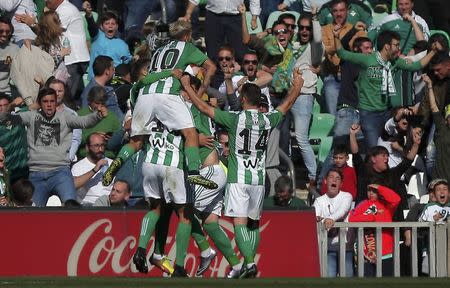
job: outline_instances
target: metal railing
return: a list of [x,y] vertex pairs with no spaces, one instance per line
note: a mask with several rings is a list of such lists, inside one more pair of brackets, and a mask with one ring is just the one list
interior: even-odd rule
[[[370,223],[364,222],[358,223],[336,222],[334,226],[339,230],[338,236],[339,242],[339,261],[339,273],[340,277],[345,277],[346,273],[345,256],[346,258],[346,243],[347,229],[355,229],[356,235],[357,250],[356,277],[364,277],[364,228],[375,228],[375,239],[377,255],[382,254],[377,251],[382,251],[382,228],[390,228],[393,230],[394,242],[393,259],[394,269],[394,277],[400,277],[400,228],[411,228],[411,277],[418,277],[418,232],[418,228],[428,229],[428,240],[429,277],[447,277],[450,273],[447,269],[448,265],[448,250],[447,239],[450,238],[450,229],[447,231],[447,224],[436,224],[432,222],[401,222],[379,223]],[[322,223],[318,223],[319,245],[319,249],[321,272],[321,277],[327,277],[327,271],[328,265],[327,261],[328,241],[328,232]],[[382,277],[382,257],[376,257],[376,277]]]

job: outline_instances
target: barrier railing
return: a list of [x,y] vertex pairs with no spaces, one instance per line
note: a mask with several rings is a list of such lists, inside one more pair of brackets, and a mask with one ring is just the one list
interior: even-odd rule
[[[447,268],[448,266],[448,252],[449,246],[447,242],[450,237],[450,230],[447,230],[447,224],[437,224],[430,222],[402,222],[380,223],[370,223],[364,222],[358,223],[336,222],[334,227],[338,229],[339,248],[338,255],[340,277],[345,277],[346,273],[345,256],[346,258],[346,241],[347,229],[355,229],[357,248],[356,277],[364,277],[364,228],[375,228],[375,233],[376,253],[378,255],[382,248],[382,228],[390,228],[393,230],[394,242],[393,259],[394,269],[394,277],[400,277],[400,234],[401,228],[411,228],[411,274],[414,278],[418,276],[418,236],[417,229],[420,228],[428,229],[428,240],[429,277],[447,277],[450,273]],[[327,271],[328,265],[327,261],[328,241],[328,232],[322,223],[318,223],[319,249],[321,272],[321,277],[327,277]],[[376,277],[382,277],[382,257],[376,257]]]

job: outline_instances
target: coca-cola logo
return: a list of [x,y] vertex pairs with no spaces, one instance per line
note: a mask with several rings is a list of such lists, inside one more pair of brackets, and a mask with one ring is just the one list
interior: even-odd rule
[[[113,224],[110,219],[104,218],[96,221],[89,225],[79,236],[72,247],[67,262],[67,276],[78,276],[80,270],[84,271],[88,270],[88,274],[96,274],[110,269],[115,274],[133,273],[138,273],[132,261],[132,257],[137,245],[137,240],[135,236],[131,235],[121,235],[121,237],[112,235]],[[226,259],[221,254],[213,260],[209,269],[209,277],[224,277],[228,271],[227,270],[229,265]],[[193,253],[188,253],[186,257],[186,269],[189,274],[194,275],[199,263],[198,256],[200,252],[194,250]],[[175,241],[174,237],[168,236],[166,246],[166,253],[169,259],[175,259],[176,251]],[[221,219],[220,224],[229,236],[233,236],[230,240],[234,249],[236,245],[233,232],[233,226],[231,222]],[[260,227],[261,234],[268,227],[270,220]],[[152,237],[149,244],[150,246],[149,253],[153,252],[154,237]],[[149,265],[149,274],[154,269],[158,269],[153,266]],[[261,255],[257,254],[254,261],[258,262]],[[87,263],[83,262],[87,259]],[[95,243],[91,242],[98,241]]]

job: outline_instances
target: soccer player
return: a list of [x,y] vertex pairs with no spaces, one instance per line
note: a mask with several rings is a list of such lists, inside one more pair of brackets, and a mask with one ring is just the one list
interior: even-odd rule
[[183,86],[191,97],[191,102],[202,112],[223,126],[228,130],[230,151],[225,199],[225,215],[233,218],[236,240],[239,250],[243,256],[246,264],[242,267],[239,277],[244,278],[256,277],[257,269],[254,258],[259,241],[259,232],[258,225],[264,197],[265,157],[266,143],[271,129],[278,125],[282,119],[284,114],[290,109],[300,93],[303,82],[300,71],[296,69],[293,74],[293,84],[285,101],[272,112],[268,113],[262,113],[258,111],[261,94],[260,88],[254,84],[247,83],[242,86],[241,99],[243,112],[227,112],[210,106],[201,100],[190,88],[190,76],[184,74],[180,79]]
[[[140,90],[133,113],[132,130],[132,141],[123,147],[104,176],[103,183],[107,184],[112,182],[114,176],[123,162],[142,146],[143,138],[138,136],[149,134],[149,124],[155,117],[170,130],[180,130],[185,140],[185,153],[188,170],[188,181],[193,184],[201,185],[211,189],[216,189],[218,184],[206,179],[199,174],[199,168],[201,164],[199,152],[198,134],[195,128],[189,111],[180,95],[180,83],[172,77],[168,77],[153,83],[143,78],[142,83],[149,83]],[[212,61],[189,41],[191,40],[192,28],[190,23],[182,20],[178,20],[170,25],[170,34],[174,40],[157,50],[153,55],[150,67],[151,74],[176,69],[184,70],[190,64],[201,66],[205,69],[204,80],[197,94],[201,96],[209,85],[211,77],[215,73],[216,67]]]

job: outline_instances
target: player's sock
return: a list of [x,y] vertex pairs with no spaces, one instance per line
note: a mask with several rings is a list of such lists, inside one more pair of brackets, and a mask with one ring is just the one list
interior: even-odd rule
[[141,230],[139,238],[139,247],[146,249],[148,243],[152,235],[155,228],[156,223],[158,222],[159,217],[160,216],[153,211],[149,211],[143,218],[141,226]]
[[216,246],[219,250],[224,256],[232,267],[233,266],[240,264],[240,262],[233,249],[230,241],[228,237],[217,222],[209,223],[203,225],[203,226],[207,233],[211,238]]
[[260,239],[260,235],[259,228],[255,228],[253,229],[249,228],[248,230],[252,247],[253,255],[254,256],[256,255],[257,249],[259,245]]
[[179,266],[184,267],[184,263],[190,238],[191,231],[192,225],[187,223],[184,223],[180,221],[177,228],[176,235],[176,259],[175,264]]
[[236,243],[239,249],[239,250],[244,257],[245,263],[254,263],[253,251],[249,236],[248,229],[246,225],[235,225],[234,229],[235,233],[235,237]]
[[200,224],[197,219],[197,218],[193,217],[192,222],[192,227],[191,234],[200,250],[203,258],[209,256],[210,251],[210,247],[209,243],[206,239]]
[[185,153],[187,162],[188,170],[189,173],[194,173],[198,174],[199,168],[201,164],[201,161],[199,151],[199,147],[194,146],[190,146],[186,147],[185,145]]

